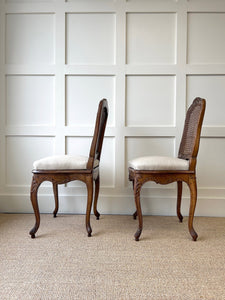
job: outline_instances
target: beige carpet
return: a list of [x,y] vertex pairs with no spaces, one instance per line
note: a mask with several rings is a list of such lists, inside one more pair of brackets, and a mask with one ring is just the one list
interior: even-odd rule
[[187,229],[187,218],[184,218],[184,223],[180,224],[175,217],[160,217],[152,216],[144,217],[144,230],[139,242],[135,242],[133,237],[137,224],[130,216],[119,216],[103,215],[98,222],[92,215],[91,220],[94,235],[88,239],[84,225],[84,215],[60,215],[55,219],[50,215],[41,215],[41,225],[35,239],[31,239],[28,234],[34,223],[34,216],[30,214],[0,214],[0,299],[18,299],[22,300],[33,299],[138,299],[169,299],[173,300],[180,299],[185,300],[206,299],[225,300],[225,218],[214,218],[196,217],[194,224],[199,236],[197,243],[192,241]]

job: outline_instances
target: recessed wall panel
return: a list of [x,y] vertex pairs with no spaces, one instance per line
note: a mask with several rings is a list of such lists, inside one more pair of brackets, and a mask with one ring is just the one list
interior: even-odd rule
[[32,14],[6,14],[6,64],[36,64],[40,63],[45,64],[54,64],[54,14],[39,14],[36,13]]
[[70,64],[115,64],[115,15],[112,13],[68,13],[67,16],[67,32],[66,36],[67,40],[67,63]]
[[189,64],[214,63],[225,63],[225,38],[224,34],[225,22],[225,13],[188,13],[188,54],[187,59]]
[[[114,179],[115,151],[114,138],[109,137],[105,137],[103,142],[103,146],[102,150],[100,168],[100,178],[101,186],[108,187],[113,187],[114,185]],[[66,144],[67,154],[72,155],[82,155],[89,156],[89,152],[92,140],[92,138],[90,137],[67,137],[66,140]],[[78,183],[74,184],[77,185],[81,185]]]
[[151,155],[158,156],[174,156],[174,138],[172,137],[128,137],[130,138],[126,138],[126,161],[128,161],[138,157],[145,156],[153,156]]
[[225,75],[188,75],[187,78],[187,107],[191,104],[194,98],[198,96],[206,99],[206,110],[203,125],[210,126],[225,126],[224,110],[225,112]]
[[66,123],[69,127],[71,125],[90,126],[94,126],[98,107],[98,104],[101,99],[106,98],[109,104],[109,117],[107,122],[107,126],[112,126],[114,123],[114,113],[115,81],[114,76],[67,76],[66,81]]
[[127,64],[141,64],[145,63],[154,64],[159,64],[164,63],[174,64],[176,60],[175,58],[176,14],[174,13],[127,13]]
[[197,170],[197,176],[199,187],[210,188],[224,188],[225,168],[224,152],[225,146],[225,138],[205,138],[201,137],[200,146],[198,157]]
[[20,76],[6,76],[6,121],[7,125],[19,126],[24,125],[54,125],[54,76]]
[[126,81],[127,98],[126,101],[126,126],[147,126],[154,125],[152,126],[165,125],[174,125],[175,105],[175,76],[127,76]]
[[54,147],[54,137],[47,137],[15,136],[11,136],[6,138],[6,185],[30,185],[31,183],[33,164],[34,161],[42,158],[48,156],[53,155]]

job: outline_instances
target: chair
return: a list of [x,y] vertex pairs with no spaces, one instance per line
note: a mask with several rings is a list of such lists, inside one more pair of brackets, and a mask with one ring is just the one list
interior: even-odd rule
[[35,238],[35,234],[39,228],[40,222],[40,216],[37,198],[38,189],[41,183],[45,181],[49,181],[52,182],[55,201],[55,208],[53,212],[54,217],[56,217],[58,210],[58,184],[64,184],[75,180],[79,180],[85,183],[87,187],[87,196],[86,219],[86,229],[89,237],[91,235],[92,231],[90,223],[90,214],[92,206],[93,196],[93,181],[95,182],[94,205],[94,214],[98,220],[100,215],[97,209],[97,204],[100,184],[99,173],[99,167],[101,152],[108,113],[108,105],[106,99],[102,99],[99,104],[96,120],[95,128],[89,155],[89,157],[76,155],[74,156],[64,155],[47,157],[34,162],[34,168],[32,171],[33,175],[32,179],[30,195],[31,201],[35,215],[36,221],[34,226],[30,231],[31,238]]
[[183,217],[180,211],[182,192],[182,182],[184,181],[189,186],[191,199],[190,202],[188,225],[189,231],[194,241],[196,241],[198,236],[193,227],[193,221],[197,198],[196,169],[197,156],[199,147],[201,129],[205,111],[206,101],[201,98],[196,98],[188,110],[186,116],[183,133],[178,154],[178,158],[158,156],[151,156],[141,157],[134,159],[129,162],[129,179],[133,184],[134,195],[136,207],[136,211],[133,215],[134,220],[138,215],[139,224],[138,228],[134,236],[136,241],[138,241],[142,231],[143,225],[143,221],[140,200],[140,192],[143,184],[148,181],[153,181],[162,184],[168,184],[173,182],[177,182],[177,216],[182,223]]

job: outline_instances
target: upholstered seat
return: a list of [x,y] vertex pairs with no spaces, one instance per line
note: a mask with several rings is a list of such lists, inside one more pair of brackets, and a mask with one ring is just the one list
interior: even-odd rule
[[142,157],[139,157],[129,161],[129,167],[130,167],[137,170],[188,170],[189,168],[189,160],[182,159],[173,157],[159,156],[146,156]]
[[[33,164],[34,170],[64,170],[79,169],[79,170],[83,169],[87,169],[87,165],[89,157],[78,155],[73,156],[69,155],[54,155],[56,156],[51,156],[43,158],[34,162]],[[95,159],[94,162],[94,168],[99,166],[99,160]]]

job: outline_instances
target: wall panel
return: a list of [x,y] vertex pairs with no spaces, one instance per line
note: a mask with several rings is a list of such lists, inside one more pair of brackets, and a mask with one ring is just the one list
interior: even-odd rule
[[175,106],[175,80],[174,76],[153,76],[155,75],[147,76],[126,76],[126,89],[127,93],[126,110],[126,126],[153,126],[166,125],[173,126],[175,121],[174,119],[175,113],[174,114]]
[[[101,185],[99,206],[102,213],[132,213],[134,208],[132,187],[128,179],[128,160],[141,155],[177,155],[187,108],[197,96],[206,98],[207,104],[198,161],[198,181],[199,185],[197,211],[199,215],[210,215],[221,216],[220,204],[225,200],[225,190],[223,154],[225,135],[225,40],[224,36],[225,20],[225,0],[38,0],[6,0],[0,2],[0,98],[1,102],[0,119],[0,211],[17,212],[33,212],[29,201],[29,191],[33,161],[48,155],[59,154],[73,154],[88,155],[99,100],[106,97],[109,102],[109,116],[103,148],[101,166]],[[165,186],[148,184],[142,190],[144,214],[175,214],[175,209],[170,209],[170,203],[176,202],[176,184]],[[85,208],[86,189],[84,185],[76,182],[60,186],[60,196],[63,200],[60,207],[60,212],[83,213]],[[41,211],[52,212],[52,205],[46,201],[52,196],[52,186],[48,183],[40,189],[39,198],[42,202]],[[184,188],[184,201],[189,202],[189,191]],[[183,213],[188,215],[188,204],[185,204]]]
[[225,75],[187,75],[187,105],[189,106],[195,96],[198,95],[206,99],[207,99],[207,109],[205,115],[204,122],[205,126],[225,126],[224,110],[225,112]]
[[34,125],[54,125],[55,110],[54,103],[54,76],[30,76],[24,75],[19,76],[13,75],[15,76],[6,76],[6,122],[7,126]]
[[176,20],[176,15],[171,13],[127,13],[127,63],[130,64],[134,63],[141,64],[175,63],[175,40],[176,26],[175,28]]
[[212,188],[210,189],[219,188],[224,188],[225,166],[224,156],[225,138],[202,138],[201,142],[201,146],[200,153],[198,161],[198,168],[197,170],[199,187],[202,188]]
[[204,63],[225,63],[225,38],[223,33],[223,29],[225,25],[225,13],[194,13],[190,12],[192,13],[188,13],[188,63],[193,63],[197,64]]
[[6,14],[6,63],[9,64],[50,64],[54,63],[54,41],[55,37],[54,30],[54,14]]
[[[66,78],[66,125],[89,126],[93,125],[95,121],[98,103],[100,99],[104,98],[109,99],[110,111],[108,122],[108,126],[113,126],[114,122],[115,84],[114,76],[69,76],[69,74]],[[79,111],[77,108],[79,105]]]
[[71,14],[67,14],[67,21],[66,25],[67,31],[67,64],[113,64],[115,60],[115,18],[114,14],[92,13],[84,13],[74,14],[69,13]]

